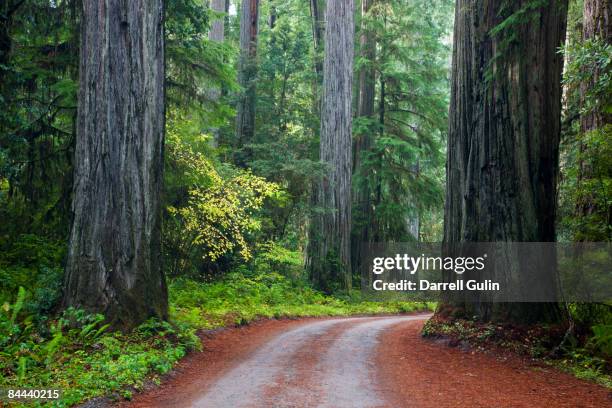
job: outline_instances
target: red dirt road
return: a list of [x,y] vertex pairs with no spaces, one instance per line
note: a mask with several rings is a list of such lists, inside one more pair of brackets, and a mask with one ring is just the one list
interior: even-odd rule
[[535,366],[516,356],[503,357],[466,351],[421,338],[419,334],[427,315],[363,318],[285,320],[260,322],[244,327],[221,330],[203,338],[204,350],[200,353],[193,353],[180,364],[171,377],[160,387],[136,396],[132,402],[123,403],[118,406],[131,408],[176,407],[230,408],[239,407],[316,407],[351,408],[368,407],[385,408],[408,407],[422,408],[471,407],[612,407],[612,397],[607,389],[575,378],[548,367]]

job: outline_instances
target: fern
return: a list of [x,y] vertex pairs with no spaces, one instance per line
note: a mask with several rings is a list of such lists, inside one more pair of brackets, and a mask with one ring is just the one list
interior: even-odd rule
[[18,363],[18,369],[17,373],[18,379],[18,383],[22,384],[26,374],[27,368],[27,358],[23,356],[19,358]]
[[594,335],[592,339],[593,344],[605,354],[612,357],[612,325],[608,324],[608,325],[603,324],[601,325],[597,325],[592,327]]
[[12,324],[14,324],[19,313],[21,311],[23,307],[25,302],[26,292],[24,288],[20,286],[19,289],[17,298],[15,303],[12,308],[12,312],[10,322]]

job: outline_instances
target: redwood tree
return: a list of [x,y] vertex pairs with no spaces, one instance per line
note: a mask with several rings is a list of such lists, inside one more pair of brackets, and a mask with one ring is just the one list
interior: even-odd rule
[[65,306],[80,307],[92,312],[104,313],[116,328],[130,328],[152,316],[163,318],[167,317],[167,291],[162,269],[160,240],[164,129],[164,53],[163,0],[108,0],[105,4],[92,0],[84,0],[82,4],[80,67],[76,148],[75,153],[73,215],[65,279]]
[[[551,0],[538,1],[530,0],[457,0],[456,8],[447,154],[447,186],[444,235],[445,243],[472,242],[542,242],[555,240],[556,189],[558,174],[558,155],[560,132],[562,58],[558,50],[565,38],[567,1]],[[525,321],[556,320],[559,314],[555,304],[500,304],[464,302],[460,296],[448,296],[447,304],[472,316],[476,315],[485,320],[502,318]],[[554,287],[554,277],[550,276],[550,286]]]
[[[210,29],[208,35],[209,40],[212,41],[221,43],[224,41],[225,33],[224,22],[224,17],[219,17],[212,20],[210,24]],[[225,12],[226,0],[212,0],[210,6],[211,10],[219,14]],[[217,101],[221,95],[221,88],[214,86],[209,90],[210,99],[213,101]],[[212,128],[211,131],[213,135],[212,146],[217,148],[219,141],[219,128]]]
[[[219,17],[212,20],[210,24],[210,30],[208,36],[209,40],[219,42],[223,42],[224,38],[224,17]],[[212,11],[216,13],[225,13],[226,0],[211,0],[210,6]]]
[[[240,53],[238,71],[238,82],[242,89],[238,99],[237,108],[236,131],[236,135],[239,147],[244,147],[244,145],[252,142],[254,137],[255,129],[256,87],[257,65],[256,59],[257,53],[258,24],[259,8],[259,0],[243,0],[241,8],[240,27]],[[244,165],[251,158],[247,147],[237,156],[236,160],[239,165]]]
[[351,252],[351,262],[355,271],[359,271],[361,266],[362,250],[364,244],[372,241],[372,220],[373,216],[370,187],[371,179],[374,175],[370,167],[362,165],[362,159],[370,150],[373,144],[373,139],[376,132],[375,103],[375,71],[374,66],[376,55],[376,43],[373,32],[368,25],[368,13],[374,0],[362,0],[361,9],[361,22],[359,39],[360,53],[363,65],[359,69],[357,99],[357,117],[362,119],[365,123],[360,132],[356,135],[353,150],[353,178],[355,196],[353,206],[353,218]]
[[316,187],[314,202],[319,211],[313,216],[309,240],[309,252],[308,261],[311,277],[316,286],[327,291],[342,287],[350,290],[351,282],[350,238],[351,219],[352,121],[352,86],[353,76],[354,8],[352,0],[328,0],[326,8],[325,47],[320,139],[320,160],[326,165],[325,173]]

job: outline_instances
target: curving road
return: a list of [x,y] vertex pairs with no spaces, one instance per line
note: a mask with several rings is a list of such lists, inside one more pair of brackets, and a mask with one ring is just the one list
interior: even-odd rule
[[[404,317],[358,318],[331,320],[309,323],[280,335],[214,383],[202,396],[188,405],[199,408],[256,407],[299,407],[308,406],[326,408],[355,408],[378,407],[384,404],[383,397],[374,386],[371,376],[373,372],[373,355],[379,334],[392,325],[409,320],[425,319],[430,316],[408,316]],[[323,352],[314,349],[324,347]]]
[[447,408],[468,407],[495,408],[502,407],[525,408],[541,407],[586,408],[612,407],[612,393],[603,387],[580,380],[545,365],[537,365],[512,354],[476,353],[472,350],[423,339],[420,334],[423,323],[430,315],[266,321],[242,327],[226,329],[211,333],[203,337],[204,351],[187,357],[161,385],[136,396],[133,401],[120,403],[119,407],[136,408],[196,407],[201,408],[364,408]]

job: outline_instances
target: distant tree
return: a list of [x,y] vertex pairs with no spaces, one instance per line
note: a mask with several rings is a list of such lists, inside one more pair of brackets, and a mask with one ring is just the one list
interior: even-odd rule
[[236,124],[236,134],[238,145],[242,149],[237,156],[237,164],[244,166],[251,156],[249,148],[244,146],[253,142],[255,130],[256,89],[257,67],[258,20],[259,16],[259,0],[243,0],[241,8],[240,27],[240,54],[238,68],[238,80],[241,90],[238,98]]
[[312,24],[312,32],[313,46],[315,55],[314,58],[314,65],[317,76],[321,75],[323,70],[323,65],[319,55],[323,48],[324,23],[325,17],[324,13],[325,11],[325,6],[322,0],[311,0],[309,1]]
[[308,261],[311,279],[316,286],[328,291],[339,288],[351,289],[350,233],[351,223],[352,119],[352,98],[354,35],[354,6],[352,0],[328,0],[326,8],[325,47],[320,139],[320,160],[328,167],[316,188],[314,200],[317,213],[313,216],[310,232]]
[[161,197],[163,165],[164,121],[164,49],[163,0],[135,0],[127,2],[112,0],[103,8],[97,1],[85,0],[82,5],[80,69],[74,187],[73,216],[65,278],[65,306],[80,307],[92,312],[102,312],[116,328],[131,328],[150,317],[167,318],[167,294],[161,259]]
[[[216,17],[211,20],[209,32],[208,36],[210,40],[220,42],[224,41],[224,33],[225,35],[224,26],[224,17]],[[224,13],[226,0],[211,0],[211,10],[216,13]]]
[[369,25],[368,14],[374,0],[363,0],[361,6],[361,17],[359,39],[359,54],[360,62],[357,95],[357,117],[365,121],[365,126],[361,127],[355,136],[355,141],[353,145],[353,175],[359,171],[362,177],[353,178],[354,187],[353,208],[353,221],[351,244],[351,259],[353,268],[358,272],[361,261],[363,244],[372,241],[372,227],[373,209],[370,190],[371,179],[374,175],[370,167],[362,165],[362,157],[368,154],[372,148],[374,136],[377,130],[375,114],[375,71],[376,43],[375,34]]
[[[583,56],[593,56],[587,59],[581,57],[581,73],[577,75],[580,82],[580,130],[577,187],[576,223],[575,239],[581,241],[612,241],[612,204],[609,199],[611,191],[609,185],[612,178],[612,167],[610,162],[612,127],[612,118],[611,109],[612,105],[611,86],[612,82],[609,78],[610,63],[610,52],[612,52],[612,2],[605,0],[584,0],[583,17],[582,46],[586,53],[582,52]],[[607,60],[607,63],[598,62]]]
[[[443,156],[448,114],[448,75],[450,50],[445,41],[451,27],[452,5],[450,1],[431,2],[422,0],[415,0],[408,3],[396,0],[378,0],[362,3],[362,14],[359,26],[359,35],[357,107],[354,130],[352,262],[354,271],[359,270],[362,244],[370,242],[403,242],[418,239],[422,232],[429,240],[437,241],[441,239],[437,219],[441,220],[443,204]],[[417,228],[421,217],[426,219],[424,228]]]
[[[222,43],[224,40],[225,29],[224,28],[224,17],[218,17],[211,20],[208,36],[209,40],[212,41]],[[212,11],[219,14],[225,12],[225,4],[226,0],[212,0],[210,6]],[[210,97],[213,102],[217,102],[221,94],[221,89],[217,86],[214,85],[210,90]],[[213,146],[218,146],[219,138],[219,128],[212,128],[213,138],[212,142]]]
[[[538,1],[458,0],[456,6],[447,163],[447,184],[444,239],[447,244],[466,242],[540,242],[555,241],[556,190],[559,166],[558,159],[560,131],[562,57],[557,51],[565,40],[567,1],[549,0]],[[447,296],[446,305],[468,316],[477,316],[484,320],[507,319],[525,322],[559,320],[559,309],[555,303],[511,304],[466,301],[458,294]],[[549,289],[554,292],[556,276],[549,276]]]

